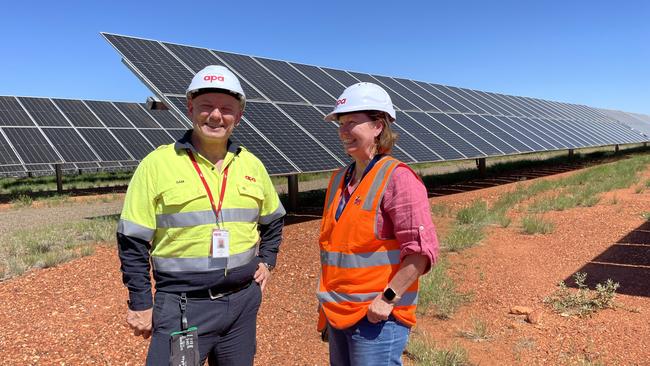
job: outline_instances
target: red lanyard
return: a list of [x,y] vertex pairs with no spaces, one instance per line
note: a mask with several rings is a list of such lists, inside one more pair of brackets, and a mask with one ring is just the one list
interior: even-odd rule
[[215,219],[218,225],[219,212],[220,213],[224,197],[227,180],[228,172],[228,166],[224,169],[224,174],[221,186],[221,190],[219,200],[218,208],[216,207],[211,191],[197,162],[191,150],[186,148],[186,150],[192,162],[194,167],[198,174],[203,184],[209,198],[211,205],[213,211],[215,215]]

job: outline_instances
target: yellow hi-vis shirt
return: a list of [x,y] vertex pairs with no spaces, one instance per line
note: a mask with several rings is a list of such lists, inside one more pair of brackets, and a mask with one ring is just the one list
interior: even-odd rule
[[[259,159],[243,147],[230,145],[220,171],[210,162],[199,154],[190,143],[181,140],[173,144],[161,146],[143,159],[136,170],[128,188],[118,228],[119,233],[148,241],[152,244],[151,253],[154,271],[171,272],[204,272],[235,267],[248,263],[255,255],[256,245],[259,239],[258,224],[267,224],[283,216],[285,212],[275,189],[265,168]],[[229,167],[227,181],[218,225],[204,186],[187,153],[186,148],[191,149],[209,186],[217,207],[225,168]],[[210,250],[213,228],[227,229],[230,234],[229,257],[226,263],[222,258],[210,258]]]

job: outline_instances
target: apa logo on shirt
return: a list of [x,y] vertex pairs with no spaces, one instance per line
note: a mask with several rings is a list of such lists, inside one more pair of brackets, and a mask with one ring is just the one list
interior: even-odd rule
[[245,179],[252,182],[256,182],[256,179],[253,177],[247,175],[246,174]]
[[177,181],[176,179],[176,184],[180,184],[184,183],[184,180],[182,179],[178,179]]
[[356,196],[356,198],[354,200],[353,204],[358,206],[359,205],[361,204],[361,200],[362,201],[360,196]]

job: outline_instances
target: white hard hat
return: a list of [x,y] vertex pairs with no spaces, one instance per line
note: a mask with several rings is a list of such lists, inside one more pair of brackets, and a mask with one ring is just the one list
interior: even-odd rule
[[206,89],[220,89],[225,92],[232,95],[237,98],[240,102],[243,110],[245,106],[246,99],[245,94],[238,79],[235,74],[225,67],[220,65],[208,65],[197,73],[193,78],[186,92],[187,99],[191,99],[196,92]]
[[323,118],[327,121],[333,121],[337,119],[338,114],[351,112],[373,110],[386,112],[390,117],[390,122],[394,121],[396,117],[395,111],[390,97],[384,89],[375,84],[367,82],[361,82],[347,87],[337,100],[333,111]]

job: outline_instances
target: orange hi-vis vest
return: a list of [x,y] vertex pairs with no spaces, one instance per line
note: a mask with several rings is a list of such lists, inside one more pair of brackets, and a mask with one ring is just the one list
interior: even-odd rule
[[[386,156],[379,160],[366,174],[350,197],[338,220],[335,216],[342,194],[346,168],[342,168],[331,177],[326,197],[320,235],[321,265],[322,269],[317,296],[319,300],[319,316],[318,329],[323,330],[327,322],[336,329],[344,329],[352,326],[366,316],[368,306],[377,296],[381,294],[400,267],[400,243],[395,239],[381,239],[377,230],[377,223],[379,207],[386,187],[395,168],[403,164],[391,157]],[[391,313],[399,321],[408,326],[416,325],[415,310],[417,301],[418,281],[416,280],[401,297]]]

